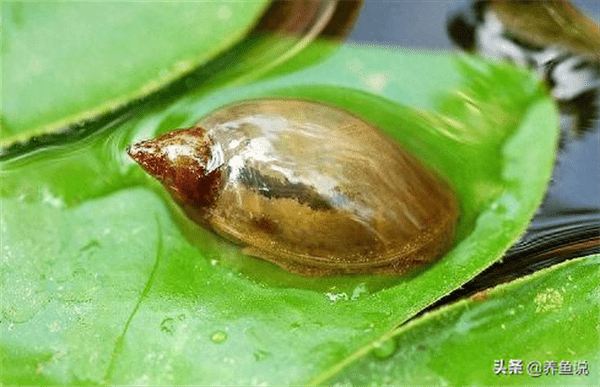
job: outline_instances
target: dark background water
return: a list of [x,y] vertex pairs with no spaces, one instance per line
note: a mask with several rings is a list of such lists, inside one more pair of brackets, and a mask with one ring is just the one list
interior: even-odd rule
[[[593,108],[595,117],[577,134],[564,116],[562,124],[562,145],[558,153],[553,178],[545,198],[528,231],[523,237],[506,255],[502,263],[493,266],[452,297],[456,298],[534,271],[570,258],[599,252],[600,230],[600,122],[598,118],[598,100]],[[446,31],[446,20],[456,12],[470,5],[468,1],[367,1],[354,29],[349,36],[350,41],[365,43],[374,43],[429,50],[458,51],[458,47],[453,44]],[[595,0],[580,0],[572,2],[594,20],[600,20],[600,2]]]

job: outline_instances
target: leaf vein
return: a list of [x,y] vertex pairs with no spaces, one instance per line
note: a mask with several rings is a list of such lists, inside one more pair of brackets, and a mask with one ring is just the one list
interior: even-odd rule
[[162,256],[163,246],[162,230],[158,218],[158,214],[155,214],[155,218],[157,226],[156,258],[151,272],[138,300],[135,305],[124,326],[123,330],[115,341],[115,346],[111,355],[110,363],[104,377],[103,384],[109,384],[113,377],[118,356],[123,352],[124,338],[134,317],[139,309],[141,304],[149,293],[151,288]]

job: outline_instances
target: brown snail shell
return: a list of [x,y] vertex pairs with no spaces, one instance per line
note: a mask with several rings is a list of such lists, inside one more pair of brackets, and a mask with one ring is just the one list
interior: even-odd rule
[[401,273],[439,258],[451,245],[458,214],[458,202],[453,192],[443,181],[375,127],[344,111],[327,105],[297,100],[257,100],[227,106],[213,112],[194,127],[170,132],[155,139],[134,144],[128,150],[129,155],[149,173],[161,181],[191,219],[244,246],[246,253],[272,262],[290,271],[304,275],[328,275],[350,273]]

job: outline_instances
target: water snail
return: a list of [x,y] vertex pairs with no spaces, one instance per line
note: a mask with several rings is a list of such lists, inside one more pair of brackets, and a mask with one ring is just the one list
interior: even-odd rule
[[451,245],[459,211],[457,197],[445,182],[375,127],[343,110],[319,103],[288,99],[247,101],[223,107],[211,113],[194,127],[172,131],[154,139],[133,144],[127,153],[148,172],[162,183],[190,219],[244,247],[244,253],[267,260],[295,273],[310,276],[362,273],[399,274],[433,261],[445,253]]

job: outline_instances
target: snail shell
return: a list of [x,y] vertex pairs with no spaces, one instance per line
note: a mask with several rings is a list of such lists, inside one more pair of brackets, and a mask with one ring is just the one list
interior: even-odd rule
[[344,111],[327,105],[297,100],[257,100],[227,106],[213,112],[194,127],[167,133],[153,140],[136,143],[127,150],[130,156],[163,184],[192,220],[245,247],[246,253],[272,262],[292,272],[312,276],[351,273],[401,273],[439,258],[450,246],[458,213],[458,204],[455,195],[443,181],[375,127]]

